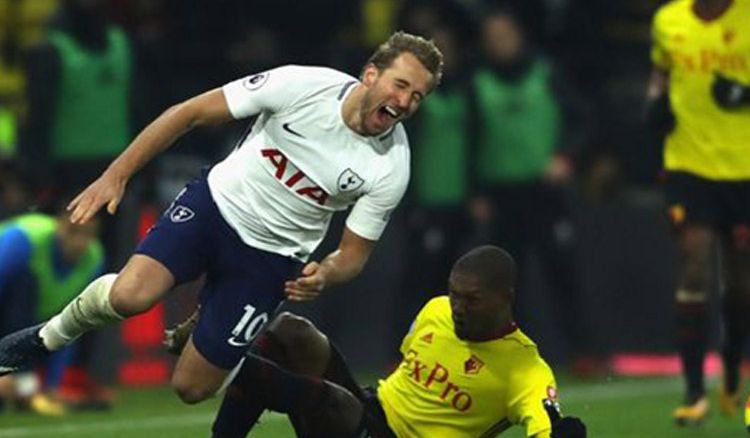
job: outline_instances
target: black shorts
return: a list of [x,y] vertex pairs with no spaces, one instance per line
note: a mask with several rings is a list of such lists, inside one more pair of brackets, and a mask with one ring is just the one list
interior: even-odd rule
[[707,225],[723,232],[733,231],[738,226],[750,226],[750,180],[732,181],[713,181],[692,174],[680,172],[671,172],[666,175],[666,194],[670,218],[673,225],[679,227],[689,224],[696,224]]
[[368,386],[363,388],[363,393],[361,401],[364,407],[367,416],[366,423],[367,432],[365,436],[371,438],[397,438],[395,434],[388,425],[385,413],[378,399],[376,389]]

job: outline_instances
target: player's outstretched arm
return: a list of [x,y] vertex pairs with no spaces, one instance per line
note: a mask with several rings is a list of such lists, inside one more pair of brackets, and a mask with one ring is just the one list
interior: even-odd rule
[[317,298],[324,289],[330,285],[345,282],[357,276],[363,269],[376,242],[362,237],[345,227],[342,237],[337,250],[328,255],[320,262],[310,262],[303,269],[301,277],[285,283],[285,292],[288,299],[295,301],[311,300]]
[[216,88],[171,107],[150,123],[110,165],[105,172],[74,199],[67,207],[71,214],[70,220],[74,223],[85,223],[105,205],[109,214],[114,214],[123,196],[126,185],[132,175],[147,163],[156,155],[166,149],[185,133],[197,126],[225,123],[233,119],[228,107],[221,88]]

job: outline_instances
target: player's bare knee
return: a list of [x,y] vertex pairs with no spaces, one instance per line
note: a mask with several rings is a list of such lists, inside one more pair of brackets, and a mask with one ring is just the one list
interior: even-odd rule
[[118,275],[110,291],[109,299],[112,307],[118,314],[127,317],[142,313],[150,309],[158,300],[146,291],[142,284],[144,280],[130,276]]
[[188,376],[178,373],[174,373],[171,384],[173,389],[181,400],[185,403],[190,405],[198,403],[212,396],[216,392],[216,388],[208,388],[192,380]]

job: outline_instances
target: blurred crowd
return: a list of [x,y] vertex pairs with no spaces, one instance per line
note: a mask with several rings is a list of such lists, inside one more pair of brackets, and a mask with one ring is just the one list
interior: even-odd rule
[[[412,149],[412,181],[399,213],[406,237],[396,247],[406,265],[392,307],[392,346],[426,299],[443,291],[451,262],[469,246],[488,241],[507,248],[523,265],[533,258],[548,287],[554,311],[550,322],[566,341],[565,361],[585,371],[596,368],[608,349],[592,336],[580,271],[576,205],[627,202],[638,192],[638,199],[648,199],[660,166],[658,143],[640,128],[640,113],[648,71],[649,21],[660,0],[527,0],[501,1],[479,0],[327,0],[256,2],[243,0],[0,0],[0,220],[31,212],[49,213],[96,177],[142,127],[171,104],[251,73],[288,63],[326,65],[357,75],[368,54],[394,30],[402,29],[433,38],[446,56],[444,83],[428,99],[416,118],[407,122]],[[246,127],[240,123],[230,129],[196,131],[159,157],[132,182],[117,217],[103,219],[101,235],[108,272],[119,269],[137,241],[142,215],[167,205],[186,180],[230,150]],[[519,298],[519,316],[532,314],[536,304]]]

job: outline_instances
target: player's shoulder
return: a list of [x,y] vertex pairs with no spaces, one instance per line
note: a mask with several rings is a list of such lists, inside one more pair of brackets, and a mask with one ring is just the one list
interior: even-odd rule
[[443,295],[431,299],[423,306],[420,312],[420,317],[423,319],[429,319],[450,318],[451,314],[449,296]]
[[525,348],[529,348],[533,350],[537,350],[537,344],[527,335],[519,328],[518,328],[509,334],[505,337],[503,339],[514,342],[521,346]]
[[277,67],[269,71],[270,75],[276,74],[283,75],[285,79],[291,81],[290,85],[301,85],[310,86],[317,85],[321,86],[347,83],[351,81],[356,81],[356,78],[348,74],[332,68],[323,66],[316,66],[292,64]]
[[513,363],[516,370],[529,374],[533,374],[542,378],[553,377],[553,373],[550,367],[541,355],[535,342],[519,329],[503,338],[506,343],[510,342],[514,347],[511,352],[505,350],[504,355],[511,355],[513,359]]
[[492,342],[491,350],[500,356],[505,357],[512,357],[515,369],[530,369],[540,367],[543,369],[546,365],[540,354],[537,344],[518,327],[516,330]]
[[1,227],[0,228],[0,238],[4,243],[13,244],[23,241],[27,241],[28,237],[25,229],[16,223],[10,223]]
[[372,137],[367,140],[376,154],[376,156],[371,164],[377,171],[378,187],[389,187],[402,193],[406,188],[410,175],[410,151],[407,137],[404,129],[401,124],[397,124],[389,131],[377,137]]
[[378,137],[378,142],[382,150],[395,161],[408,166],[408,163],[410,155],[408,137],[405,129],[401,123],[398,123],[388,132]]
[[654,24],[664,24],[671,20],[684,18],[686,13],[691,13],[692,0],[671,0],[658,8],[654,16]]
[[408,144],[408,136],[405,128],[401,122],[399,122],[394,126],[387,139],[392,139],[393,142],[406,143]]
[[750,0],[736,0],[733,5],[742,10],[746,11],[750,9]]

